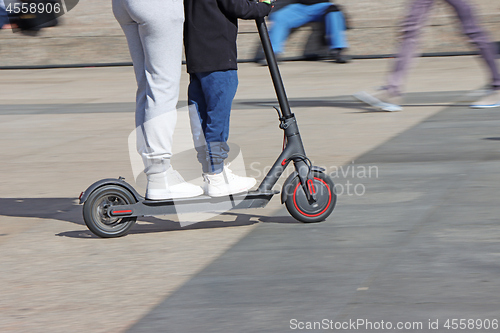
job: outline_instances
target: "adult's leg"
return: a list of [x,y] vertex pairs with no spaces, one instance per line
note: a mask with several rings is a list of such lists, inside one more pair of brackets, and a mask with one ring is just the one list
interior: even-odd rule
[[113,0],[113,10],[117,19],[126,35],[134,66],[138,87],[136,101],[136,119],[137,145],[138,151],[142,156],[148,181],[146,192],[146,198],[154,200],[160,200],[196,196],[202,194],[203,190],[198,186],[185,182],[181,175],[170,167],[170,158],[172,154],[172,139],[177,117],[176,105],[178,100],[182,50],[182,36],[184,16],[182,1],[178,0]]
[[136,124],[138,131],[138,150],[144,161],[146,174],[150,175],[164,172],[169,168],[172,149],[172,138],[177,116],[176,107],[178,99],[182,56],[182,36],[184,16],[182,0],[113,0],[113,11],[127,38],[138,85],[136,115]]
[[430,10],[433,4],[434,0],[413,0],[410,6],[410,10],[402,26],[402,38],[393,69],[388,75],[386,88],[390,95],[396,96],[401,94],[401,89],[403,81],[408,71],[411,60],[414,56],[419,33],[424,24]]
[[125,4],[125,0],[112,0],[113,13],[125,34],[127,41],[130,54],[132,59],[135,76],[137,84],[136,99],[136,110],[135,114],[136,120],[136,126],[140,126],[143,122],[146,104],[146,95],[147,81],[145,71],[145,66],[144,51],[139,32],[139,23],[133,20]]
[[283,53],[284,49],[284,45],[290,33],[291,29],[299,27],[311,21],[306,10],[308,6],[300,4],[291,4],[271,14],[270,19],[272,23],[269,33],[274,52],[277,54]]
[[491,75],[492,87],[497,90],[500,90],[500,77],[496,63],[494,50],[488,36],[482,28],[478,24],[474,14],[472,6],[465,0],[444,0],[454,8],[461,22],[464,33],[475,43],[479,50],[481,55],[489,69]]

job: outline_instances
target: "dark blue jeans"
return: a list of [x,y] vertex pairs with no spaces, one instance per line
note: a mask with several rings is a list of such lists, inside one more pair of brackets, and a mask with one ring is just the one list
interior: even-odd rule
[[[197,73],[190,74],[190,82],[188,90],[188,101],[190,108],[191,128],[197,152],[198,161],[201,163],[203,172],[219,173],[223,170],[224,164],[224,160],[228,157],[229,147],[227,143],[229,135],[230,117],[232,102],[236,93],[238,83],[237,70],[227,70],[221,71]],[[192,112],[195,108],[196,112]]]

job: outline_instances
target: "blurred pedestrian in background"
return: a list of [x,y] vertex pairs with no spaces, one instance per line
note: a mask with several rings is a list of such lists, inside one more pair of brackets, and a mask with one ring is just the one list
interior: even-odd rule
[[[399,47],[399,50],[392,69],[387,78],[387,84],[376,91],[370,93],[362,91],[353,95],[355,98],[376,108],[385,111],[402,111],[399,101],[402,95],[402,87],[404,79],[408,71],[410,63],[415,54],[416,45],[419,33],[429,15],[432,5],[438,0],[413,0],[410,5],[410,10],[403,24],[402,35],[402,40]],[[489,92],[479,100],[470,106],[474,108],[487,108],[500,106],[500,77],[497,66],[495,62],[495,50],[487,35],[478,24],[471,3],[467,0],[443,0],[453,8],[462,25],[463,33],[475,44],[491,75],[491,83]]]
[[59,0],[0,0],[1,1],[8,12],[8,18],[10,22],[9,28],[13,28],[15,32],[19,31],[24,34],[32,36],[37,36],[41,29],[59,25],[58,17],[64,13],[61,1]]
[[178,101],[182,59],[184,12],[182,0],[112,0],[113,11],[126,36],[133,64],[138,87],[136,97],[136,114],[137,148],[143,159],[147,178],[146,198],[157,200],[197,196],[203,193],[201,187],[188,183],[171,167],[170,162],[172,154],[172,140],[177,118],[176,106]]
[[329,56],[333,58],[338,63],[346,63],[346,59],[343,57],[342,53],[348,46],[345,33],[346,27],[346,20],[344,14],[339,6],[327,0],[295,0],[291,1],[285,1],[280,6],[280,0],[276,3],[277,5],[270,14],[269,19],[272,23],[269,33],[274,52],[278,58],[283,54],[285,43],[292,29],[297,28],[311,22],[324,22],[326,40],[329,47]]
[[9,20],[8,14],[6,11],[5,5],[3,0],[0,0],[0,29],[10,29],[11,27]]

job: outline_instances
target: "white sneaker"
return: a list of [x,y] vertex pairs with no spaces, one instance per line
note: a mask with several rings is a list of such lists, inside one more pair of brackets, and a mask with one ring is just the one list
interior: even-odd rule
[[476,102],[470,105],[471,108],[489,108],[500,107],[500,91],[498,90],[490,90],[486,95],[481,98]]
[[219,197],[248,191],[251,188],[256,184],[256,178],[238,176],[234,174],[226,165],[222,172],[218,174],[204,174],[206,194],[212,197]]
[[353,97],[379,110],[389,112],[402,111],[402,107],[400,105],[400,97],[396,96],[391,96],[386,89],[380,89],[373,93],[368,93],[364,91],[359,92],[354,94]]
[[199,186],[186,182],[179,173],[171,167],[167,171],[159,174],[148,175],[148,180],[146,192],[146,198],[150,200],[162,200],[193,197],[198,196],[203,194],[203,189]]

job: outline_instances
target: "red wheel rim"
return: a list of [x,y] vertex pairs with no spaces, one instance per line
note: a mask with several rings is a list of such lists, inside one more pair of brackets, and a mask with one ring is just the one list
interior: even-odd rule
[[296,202],[296,196],[297,190],[300,186],[300,182],[299,182],[294,190],[293,197],[294,206],[298,211],[301,214],[308,217],[315,217],[319,216],[325,212],[329,207],[331,203],[331,193],[329,185],[324,181],[323,180],[316,177],[313,178],[323,183],[326,187],[328,191],[329,199],[328,198],[328,203],[324,209],[320,212],[316,214],[308,214],[302,211],[298,206]]

